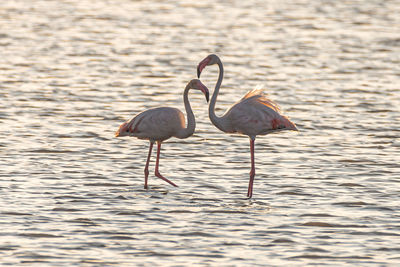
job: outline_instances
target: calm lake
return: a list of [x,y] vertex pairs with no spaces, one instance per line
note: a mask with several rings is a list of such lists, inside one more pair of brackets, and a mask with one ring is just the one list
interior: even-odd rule
[[[0,4],[0,265],[21,266],[399,266],[400,256],[400,1],[280,0],[216,1],[52,0],[47,1],[7,0]],[[270,98],[278,102],[285,114],[297,125],[299,132],[285,132],[257,137],[255,146],[256,170],[253,199],[246,199],[250,167],[249,139],[245,136],[223,133],[213,126],[208,117],[208,107],[202,94],[193,90],[189,96],[197,124],[195,135],[187,139],[172,138],[163,143],[159,172],[180,186],[175,188],[154,176],[155,148],[150,166],[149,190],[144,190],[144,170],[149,143],[135,138],[115,138],[114,133],[122,123],[145,109],[161,106],[177,107],[184,112],[182,93],[187,82],[196,77],[196,65],[210,53],[218,54],[224,64],[225,74],[215,111],[220,115],[248,91],[261,85]],[[216,65],[203,70],[201,80],[212,92],[219,73]]]

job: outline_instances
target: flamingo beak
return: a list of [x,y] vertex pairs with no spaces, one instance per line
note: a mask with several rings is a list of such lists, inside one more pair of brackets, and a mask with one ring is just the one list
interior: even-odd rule
[[197,77],[200,78],[201,72],[199,68],[199,65],[197,68]]
[[203,69],[207,66],[210,60],[208,57],[206,58],[199,63],[197,69],[197,77],[200,78],[201,73]]
[[205,96],[207,103],[209,102],[209,91],[207,87],[199,81],[199,88],[201,91]]

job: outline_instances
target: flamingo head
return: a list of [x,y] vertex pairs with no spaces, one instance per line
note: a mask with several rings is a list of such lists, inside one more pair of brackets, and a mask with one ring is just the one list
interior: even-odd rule
[[199,79],[201,74],[201,73],[204,68],[209,65],[217,64],[220,60],[218,56],[214,54],[210,54],[199,63],[197,67],[197,75]]
[[187,87],[189,87],[191,89],[195,89],[200,90],[205,96],[208,103],[209,100],[209,92],[208,88],[199,80],[197,79],[193,79],[188,83]]
[[129,127],[130,125],[126,122],[125,122],[121,124],[119,128],[115,133],[115,137],[118,137],[127,136],[131,133],[129,131]]

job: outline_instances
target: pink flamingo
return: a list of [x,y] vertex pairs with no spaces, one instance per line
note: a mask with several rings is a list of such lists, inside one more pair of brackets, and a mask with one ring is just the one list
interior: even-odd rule
[[130,120],[121,124],[115,135],[117,137],[128,136],[132,136],[150,141],[150,145],[147,160],[144,171],[145,177],[144,189],[148,189],[148,169],[153,145],[156,140],[157,142],[157,154],[155,170],[155,175],[163,180],[176,187],[178,186],[160,174],[158,169],[159,165],[159,159],[160,155],[161,143],[171,137],[176,137],[182,139],[190,137],[195,132],[195,118],[188,99],[188,93],[190,89],[196,89],[201,91],[205,96],[208,103],[209,97],[209,93],[208,88],[201,83],[199,79],[192,79],[187,85],[184,91],[183,96],[185,108],[187,115],[187,127],[185,127],[185,116],[179,109],[168,107],[162,107],[150,109],[140,113]]
[[257,135],[264,135],[275,132],[285,130],[292,130],[297,131],[295,124],[282,114],[280,109],[277,104],[268,98],[263,94],[262,90],[254,90],[250,91],[239,101],[232,106],[220,117],[216,116],[215,111],[215,105],[223,77],[223,66],[221,60],[217,55],[211,54],[204,59],[198,64],[197,71],[198,78],[205,66],[216,64],[219,66],[219,76],[209,106],[209,118],[216,127],[222,131],[228,133],[238,133],[246,135],[250,137],[251,165],[250,177],[247,196],[248,198],[252,198],[253,185],[255,174],[254,145],[255,139]]

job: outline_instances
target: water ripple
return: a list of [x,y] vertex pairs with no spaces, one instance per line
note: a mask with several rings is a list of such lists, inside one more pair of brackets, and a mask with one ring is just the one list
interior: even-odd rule
[[[99,266],[117,265],[130,266],[237,266],[306,266],[310,265],[359,266],[373,265],[396,266],[399,261],[399,169],[399,99],[400,69],[399,47],[400,5],[395,1],[267,1],[253,0],[237,2],[223,1],[95,1],[35,1],[3,1],[0,11],[2,21],[0,71],[0,131],[3,137],[0,142],[0,226],[0,255],[3,265],[69,266],[74,265]],[[209,53],[219,53],[224,63],[225,74],[216,110],[220,115],[249,90],[261,84],[269,95],[299,127],[300,133],[284,133],[256,138],[256,175],[253,200],[246,199],[250,162],[248,137],[223,134],[210,123],[203,95],[193,91],[189,95],[196,118],[196,132],[189,140],[170,139],[161,147],[160,172],[180,186],[173,188],[154,175],[155,152],[150,161],[149,190],[144,190],[144,169],[149,142],[132,138],[116,139],[113,134],[120,124],[144,109],[166,105],[184,110],[182,92],[187,81],[196,77],[196,64]],[[216,66],[210,66],[200,77],[212,92],[218,74]]]

